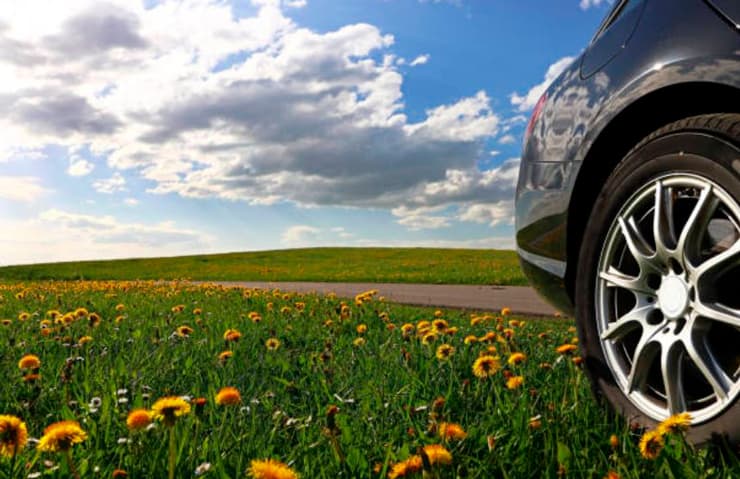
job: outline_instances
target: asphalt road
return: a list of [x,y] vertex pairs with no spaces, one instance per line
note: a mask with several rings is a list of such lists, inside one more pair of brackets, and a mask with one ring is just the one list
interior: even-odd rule
[[334,293],[340,297],[353,297],[358,293],[375,289],[389,301],[406,304],[414,305],[494,311],[499,311],[504,307],[508,307],[516,313],[547,316],[556,314],[556,310],[537,295],[533,288],[521,286],[448,285],[385,283],[333,283],[311,282],[217,282],[226,286],[240,286],[252,288],[272,289],[277,288],[281,290],[302,293]]

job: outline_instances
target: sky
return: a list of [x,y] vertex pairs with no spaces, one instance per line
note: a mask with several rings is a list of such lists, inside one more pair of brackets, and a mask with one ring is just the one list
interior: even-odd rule
[[513,200],[523,133],[530,111],[548,84],[583,50],[610,6],[608,0],[177,0],[46,1],[24,0],[0,9],[0,251],[0,264],[174,255],[319,246],[425,246],[508,249],[514,247]]

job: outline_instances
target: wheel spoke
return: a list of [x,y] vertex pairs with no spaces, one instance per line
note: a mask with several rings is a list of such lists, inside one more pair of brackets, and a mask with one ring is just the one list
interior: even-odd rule
[[664,189],[661,181],[657,181],[655,187],[654,211],[653,224],[653,232],[656,246],[655,250],[657,258],[667,259],[670,255],[670,251],[675,242],[673,223],[672,202],[669,196],[670,192]]
[[703,280],[703,275],[711,276],[722,272],[733,266],[737,265],[740,261],[740,240],[736,240],[729,248],[722,252],[717,254],[706,260],[697,267],[692,269],[691,274],[691,278],[697,284]]
[[644,267],[648,267],[659,272],[660,268],[656,266],[652,260],[655,256],[649,245],[639,230],[633,216],[626,220],[621,215],[618,219],[620,228],[628,248],[641,269],[641,272],[644,272]]
[[601,339],[619,340],[623,339],[627,334],[641,327],[646,331],[648,314],[656,308],[653,304],[635,307],[616,321],[610,323],[606,329],[601,335]]
[[654,294],[654,291],[643,281],[638,277],[628,276],[615,268],[610,266],[608,271],[604,271],[600,272],[600,278],[606,281],[608,286],[613,287],[620,287],[634,292],[638,292],[648,294]]
[[683,254],[684,262],[688,265],[692,264],[690,260],[693,257],[698,257],[702,235],[714,212],[719,204],[719,200],[713,193],[711,184],[702,190],[695,206],[681,231],[677,244],[677,251]]
[[689,356],[693,362],[712,388],[716,395],[721,400],[725,400],[733,382],[722,369],[706,343],[705,337],[698,332],[694,332],[689,339],[684,341],[684,345]]
[[709,304],[698,301],[694,305],[694,310],[698,315],[708,319],[725,323],[740,329],[740,310],[728,307],[717,303]]
[[661,348],[661,369],[668,406],[671,415],[687,410],[683,386],[683,364],[682,359],[684,354],[683,350],[680,346],[681,343],[677,341]]
[[627,380],[628,386],[628,390],[631,392],[644,389],[644,387],[651,365],[660,351],[660,347],[657,343],[651,342],[652,334],[646,334],[644,333],[636,349],[632,359],[632,366]]

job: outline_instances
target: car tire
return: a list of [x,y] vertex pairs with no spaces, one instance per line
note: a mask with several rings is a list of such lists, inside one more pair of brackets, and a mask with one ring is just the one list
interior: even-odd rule
[[575,288],[576,318],[586,370],[596,394],[604,399],[632,425],[647,428],[682,410],[692,413],[692,425],[686,436],[696,445],[721,438],[740,444],[740,224],[740,114],[725,113],[689,117],[665,126],[647,136],[622,159],[607,180],[595,202],[582,239]]

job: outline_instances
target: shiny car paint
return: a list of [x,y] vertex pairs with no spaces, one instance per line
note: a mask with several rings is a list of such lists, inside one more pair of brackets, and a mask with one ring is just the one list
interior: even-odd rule
[[600,178],[592,174],[601,164],[614,164],[619,158],[597,147],[612,126],[619,124],[626,142],[634,144],[651,131],[632,131],[630,122],[621,122],[630,110],[633,115],[645,97],[670,102],[670,108],[662,108],[659,100],[652,103],[653,109],[638,112],[655,122],[653,129],[680,118],[670,118],[669,112],[680,111],[673,102],[684,102],[691,105],[690,114],[709,113],[700,109],[713,107],[700,97],[709,89],[721,88],[733,94],[724,101],[729,111],[736,111],[740,90],[740,32],[729,18],[732,9],[721,11],[721,0],[647,0],[636,1],[610,25],[600,28],[589,46],[547,89],[544,106],[523,148],[516,198],[516,241],[523,270],[540,293],[565,313],[573,313],[572,283],[578,263],[579,222],[574,220],[574,211],[587,220],[593,198],[575,193],[582,189],[598,190]]

